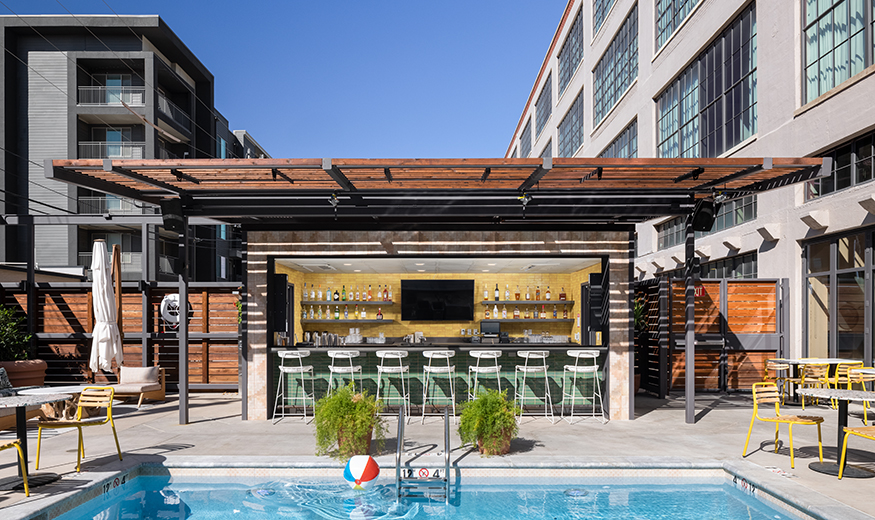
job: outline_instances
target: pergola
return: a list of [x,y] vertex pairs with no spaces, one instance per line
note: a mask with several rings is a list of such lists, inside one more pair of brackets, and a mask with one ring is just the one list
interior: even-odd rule
[[[606,159],[584,158],[524,159],[319,159],[46,160],[45,177],[117,196],[153,204],[177,198],[183,223],[217,223],[307,225],[309,229],[356,229],[362,226],[390,229],[400,226],[440,226],[455,231],[471,226],[510,224],[544,230],[554,226],[598,227],[629,226],[660,216],[691,215],[698,199],[708,196],[735,198],[829,175],[832,160],[816,158],[742,158]],[[6,224],[72,224],[99,223],[161,224],[161,216],[6,215]],[[694,374],[694,235],[691,218],[687,218],[686,241],[686,373]],[[179,329],[180,383],[180,423],[188,422],[187,325],[183,319]],[[686,377],[686,421],[695,422],[693,377]],[[188,290],[187,265],[179,276],[180,300],[186,301]],[[180,234],[180,257],[189,252],[187,231]],[[32,254],[28,277],[33,277]]]

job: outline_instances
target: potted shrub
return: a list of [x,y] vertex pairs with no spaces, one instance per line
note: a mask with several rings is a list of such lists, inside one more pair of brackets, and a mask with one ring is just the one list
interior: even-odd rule
[[36,359],[30,359],[30,350],[29,346],[30,336],[23,331],[25,317],[16,315],[15,309],[0,305],[0,367],[4,368],[13,386],[41,386],[44,382],[47,365],[45,361]]
[[352,382],[349,385],[336,390],[318,400],[315,406],[315,415],[316,455],[328,455],[340,460],[345,461],[355,455],[365,455],[369,454],[372,437],[376,437],[379,450],[385,438],[386,429],[385,422],[379,414],[383,408],[383,402],[365,392],[356,393]]
[[475,399],[463,405],[458,432],[463,444],[467,443],[476,444],[481,454],[486,455],[502,455],[509,452],[511,440],[518,434],[519,429],[515,415],[521,411],[507,397],[507,391],[499,392],[493,389],[480,393]]

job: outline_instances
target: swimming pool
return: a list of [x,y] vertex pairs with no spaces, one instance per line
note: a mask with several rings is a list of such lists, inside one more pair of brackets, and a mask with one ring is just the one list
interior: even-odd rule
[[560,518],[615,519],[728,519],[775,520],[797,518],[757,500],[729,480],[706,479],[680,484],[637,483],[633,484],[600,484],[591,479],[549,481],[507,479],[485,483],[475,478],[469,483],[462,479],[454,485],[449,504],[425,499],[405,499],[396,503],[394,483],[387,478],[367,492],[352,491],[341,479],[275,479],[271,480],[206,478],[198,480],[160,476],[141,476],[118,484],[99,496],[58,517],[62,520],[214,519],[231,518],[238,520],[273,518],[308,519],[406,519],[449,518],[470,520],[523,518],[537,520]]

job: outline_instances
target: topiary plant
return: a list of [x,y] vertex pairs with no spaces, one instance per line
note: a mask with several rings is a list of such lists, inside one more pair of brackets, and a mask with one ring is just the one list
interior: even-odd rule
[[507,391],[500,392],[492,389],[480,393],[474,400],[463,405],[460,423],[458,430],[462,443],[469,443],[477,445],[483,455],[498,455],[508,453],[511,441],[518,433],[519,429],[516,419],[516,414],[522,412],[513,402],[507,400]]
[[0,361],[12,361],[28,359],[30,354],[29,347],[30,336],[23,331],[23,324],[25,317],[16,315],[15,309],[0,305]]
[[372,435],[377,439],[378,450],[382,448],[386,430],[385,422],[379,414],[383,408],[383,402],[365,392],[356,393],[352,382],[347,386],[337,389],[317,401],[315,407],[315,431],[317,448],[316,455],[328,455],[339,460],[346,461],[354,455],[366,455],[369,451]]

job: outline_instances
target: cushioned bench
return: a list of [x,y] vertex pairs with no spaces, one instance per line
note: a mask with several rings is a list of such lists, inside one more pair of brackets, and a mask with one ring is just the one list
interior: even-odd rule
[[132,367],[122,366],[120,370],[120,382],[114,385],[110,385],[115,391],[115,397],[128,397],[139,396],[139,400],[137,406],[139,408],[144,399],[165,401],[165,370],[159,366],[147,367]]

